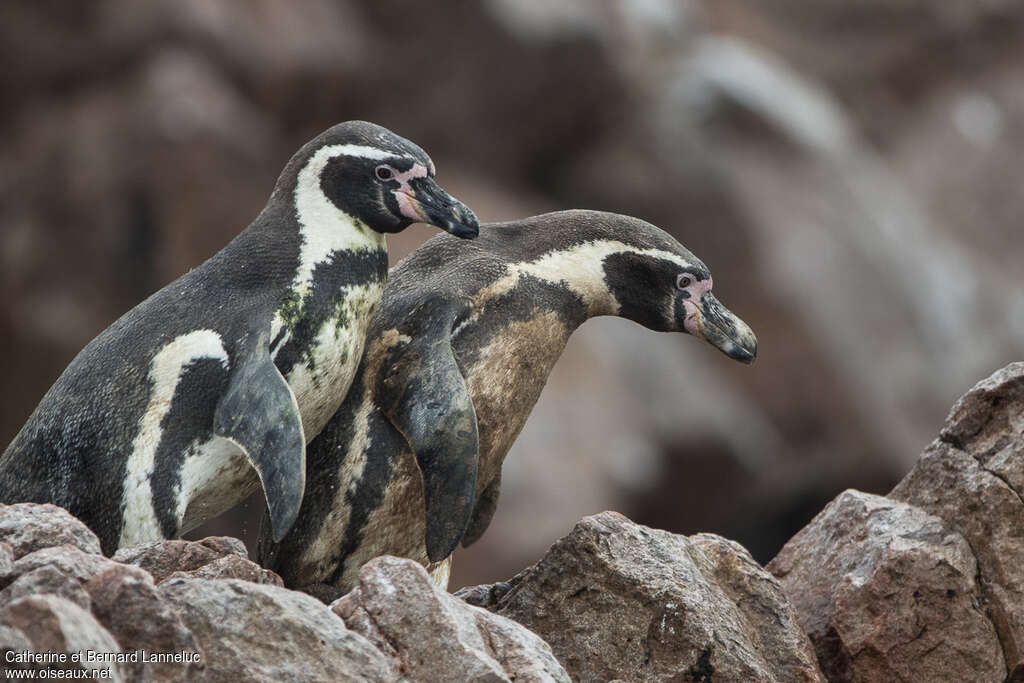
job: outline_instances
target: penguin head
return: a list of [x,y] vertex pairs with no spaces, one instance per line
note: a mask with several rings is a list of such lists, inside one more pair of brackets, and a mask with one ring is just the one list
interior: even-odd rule
[[434,225],[458,237],[473,238],[479,233],[479,223],[473,211],[442,189],[434,179],[435,169],[433,162],[420,147],[383,127],[363,121],[350,121],[335,125],[303,146],[292,158],[282,175],[277,188],[286,190],[293,178],[295,193],[320,193],[336,208],[381,233],[398,233],[416,221]]
[[653,330],[684,332],[706,341],[733,359],[749,364],[755,359],[757,352],[757,338],[748,325],[719,302],[712,292],[713,279],[706,265],[669,235],[655,226],[637,219],[621,216],[616,219],[618,237],[625,248],[609,254],[603,260],[604,279],[610,294],[618,304],[618,315],[632,320]]

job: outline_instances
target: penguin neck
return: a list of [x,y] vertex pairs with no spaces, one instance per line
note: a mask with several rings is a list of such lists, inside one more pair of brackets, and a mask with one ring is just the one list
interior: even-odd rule
[[617,315],[620,310],[620,304],[612,292],[606,279],[603,263],[607,255],[632,250],[630,246],[615,240],[602,239],[585,242],[560,249],[553,249],[527,261],[506,261],[506,273],[479,291],[473,298],[473,307],[480,311],[487,303],[513,291],[526,279],[532,278],[554,287],[566,290],[577,298],[583,307],[581,316],[572,316],[579,319],[569,332],[588,318],[604,315]]
[[374,230],[362,220],[341,210],[326,197],[320,187],[320,173],[331,157],[331,148],[324,148],[313,155],[297,175],[293,198],[300,242],[297,269],[293,282],[293,289],[300,290],[307,288],[311,284],[315,267],[340,253],[367,251],[386,252],[387,247],[385,235]]

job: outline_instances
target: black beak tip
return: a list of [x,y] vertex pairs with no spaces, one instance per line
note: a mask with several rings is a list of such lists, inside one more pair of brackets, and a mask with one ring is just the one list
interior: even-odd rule
[[479,235],[479,229],[478,225],[473,225],[455,224],[447,231],[451,234],[457,237],[465,239],[473,239]]
[[449,233],[456,237],[464,239],[471,239],[479,236],[479,223],[475,216],[470,211],[469,216],[460,220],[447,219],[444,223],[444,229]]
[[747,365],[751,365],[756,359],[756,350],[752,353],[744,349],[742,349],[731,355],[734,359]]
[[733,359],[748,365],[752,364],[755,360],[757,356],[757,346],[755,341],[751,346],[742,346],[738,344],[734,344],[731,349],[726,352],[729,357]]

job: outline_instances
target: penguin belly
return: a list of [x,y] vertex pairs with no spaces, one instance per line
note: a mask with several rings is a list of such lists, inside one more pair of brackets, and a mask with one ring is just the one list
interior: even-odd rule
[[118,546],[171,537],[180,533],[182,468],[193,445],[213,439],[212,415],[227,383],[231,360],[219,333],[211,329],[197,329],[177,336],[161,347],[149,361],[148,376],[149,391],[146,404],[138,420],[136,432],[125,462],[125,475],[121,485],[121,505],[123,513]]

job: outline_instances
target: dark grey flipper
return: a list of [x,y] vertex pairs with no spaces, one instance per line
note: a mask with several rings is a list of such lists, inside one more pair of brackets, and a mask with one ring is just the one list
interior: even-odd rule
[[478,459],[478,435],[475,411],[464,379],[454,357],[448,335],[426,333],[402,350],[400,358],[388,370],[381,384],[382,392],[378,399],[380,407],[398,431],[405,437],[414,453],[423,477],[426,519],[426,549],[431,562],[443,560],[452,553],[463,536],[473,513]]
[[481,493],[476,502],[470,523],[461,541],[462,546],[468,548],[480,538],[489,526],[495,512],[499,498],[501,478],[500,469],[494,478]]
[[305,439],[297,403],[293,393],[271,358],[264,343],[259,343],[259,350],[240,358],[214,416],[214,433],[230,439],[242,447],[259,475],[268,506],[274,540],[279,541],[293,524],[299,512],[305,485]]

